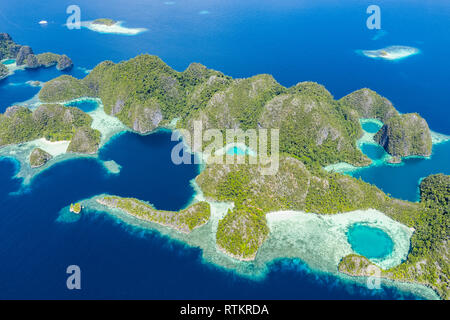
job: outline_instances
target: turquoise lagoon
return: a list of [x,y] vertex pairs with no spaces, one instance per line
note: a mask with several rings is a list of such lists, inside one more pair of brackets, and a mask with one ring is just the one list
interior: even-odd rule
[[394,245],[392,240],[383,230],[363,224],[357,223],[350,227],[348,231],[348,240],[352,247],[355,252],[368,258],[376,258],[380,259],[385,257],[392,253],[393,247]]
[[377,128],[381,128],[382,123],[374,119],[362,119],[361,125],[366,134],[359,140],[358,145],[362,152],[368,156],[374,163],[367,167],[358,168],[351,166],[342,166],[342,170],[337,170],[343,173],[347,174],[373,184],[392,196],[400,199],[412,201],[419,201],[419,186],[421,179],[431,174],[439,173],[450,174],[450,141],[448,136],[442,136],[440,141],[433,144],[432,153],[430,157],[411,156],[403,158],[401,164],[391,164],[386,161],[391,157],[384,149],[373,140],[373,135],[377,132]]

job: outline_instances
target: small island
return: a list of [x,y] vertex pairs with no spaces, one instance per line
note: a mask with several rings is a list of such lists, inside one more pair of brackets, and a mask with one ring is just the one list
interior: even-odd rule
[[[13,60],[18,68],[21,66],[30,69],[34,69],[42,67],[48,67],[56,65],[57,69],[63,71],[69,69],[73,66],[72,60],[66,55],[60,55],[47,52],[48,53],[35,54],[30,46],[23,46],[15,43],[9,34],[4,33],[0,33],[0,60],[7,59]],[[0,78],[9,75],[4,73],[5,71],[0,64]]]
[[82,21],[81,26],[93,31],[100,33],[108,34],[131,35],[136,35],[147,30],[146,28],[129,28],[122,25],[124,21],[118,21],[108,18],[101,18],[91,21]]
[[69,211],[76,214],[80,214],[82,210],[82,205],[79,203],[74,203],[76,204],[71,204],[70,207]]
[[[50,142],[63,141],[70,141],[68,151],[71,152],[90,154],[96,153],[100,144],[101,132],[90,127],[93,121],[92,117],[76,107],[68,107],[58,104],[43,104],[33,111],[26,107],[20,106],[12,106],[7,108],[4,114],[0,114],[0,147],[12,144],[22,143],[44,138]],[[36,151],[39,155],[43,155],[40,151]]]
[[47,163],[52,157],[50,154],[43,150],[39,148],[35,148],[32,152],[29,159],[31,167],[34,168],[40,167]]
[[362,54],[370,58],[390,60],[400,60],[419,53],[419,49],[413,47],[403,46],[390,46],[385,48],[377,50],[361,50]]
[[91,23],[96,24],[110,26],[111,26],[117,23],[118,22],[112,19],[106,18],[100,18],[95,20]]

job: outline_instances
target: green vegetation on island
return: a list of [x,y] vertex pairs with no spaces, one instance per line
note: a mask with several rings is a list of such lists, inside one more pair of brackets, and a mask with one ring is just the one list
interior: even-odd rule
[[32,168],[34,168],[42,166],[48,162],[52,157],[50,154],[43,150],[39,148],[35,148],[30,155],[29,161]]
[[228,254],[239,260],[253,260],[259,248],[269,235],[269,229],[265,220],[265,215],[262,210],[246,202],[245,205],[237,202],[232,210],[228,210],[227,214],[223,219],[219,221],[216,238],[218,247],[223,250]]
[[374,138],[388,153],[394,156],[401,157],[413,155],[426,156],[431,155],[432,147],[432,140],[430,131],[426,121],[416,113],[410,113],[408,114],[396,115],[386,120],[382,128],[377,133]]
[[403,157],[413,155],[430,156],[432,147],[431,134],[427,122],[416,113],[404,114],[399,114],[390,101],[371,90],[364,88],[356,91],[340,99],[341,103],[358,112],[359,118],[373,118],[381,121],[385,124],[374,137],[375,141],[381,145],[388,153],[395,157],[392,163],[398,163],[402,160],[398,157]]
[[37,63],[38,67],[48,67],[56,65],[57,69],[61,71],[64,70],[71,68],[73,65],[73,63],[70,58],[66,55],[60,55],[49,52],[45,53],[43,53],[36,55]]
[[71,100],[75,97],[78,98],[86,96],[94,96],[94,92],[87,87],[84,83],[73,77],[68,75],[63,75],[59,77],[45,83],[45,85],[39,93],[39,99],[44,102],[56,103]]
[[82,205],[79,203],[74,203],[76,204],[71,204],[70,207],[70,212],[72,212],[76,214],[77,214],[81,213],[82,209]]
[[[71,140],[82,128],[91,127],[92,119],[89,115],[77,108],[64,106],[55,104],[43,104],[33,111],[25,107],[19,106],[8,107],[4,114],[0,114],[0,147],[6,145],[27,142],[40,138],[44,138],[50,141],[56,141]],[[90,132],[91,135],[97,137],[100,133],[98,132],[94,134]]]
[[[414,203],[391,198],[376,187],[349,176],[324,171],[323,166],[340,162],[346,162],[356,166],[368,165],[370,161],[357,147],[356,142],[363,133],[359,122],[359,118],[373,118],[383,121],[385,125],[376,136],[387,132],[385,140],[380,142],[391,154],[397,157],[414,154],[427,155],[431,147],[428,125],[417,115],[400,115],[387,99],[368,89],[361,89],[337,100],[322,86],[313,82],[302,82],[288,89],[280,85],[269,75],[259,75],[245,79],[234,79],[198,64],[191,64],[184,72],[176,72],[156,56],[143,55],[117,64],[110,61],[103,62],[82,80],[63,75],[47,83],[38,95],[44,102],[56,102],[88,96],[102,99],[106,113],[116,117],[129,127],[140,133],[147,133],[166,125],[177,117],[177,128],[193,131],[194,121],[201,120],[204,129],[280,129],[280,153],[279,169],[275,175],[262,175],[259,170],[261,165],[208,163],[196,180],[207,199],[234,202],[235,206],[219,222],[216,239],[219,248],[237,259],[252,260],[269,234],[265,213],[283,210],[299,210],[321,214],[331,214],[373,208],[416,230],[411,240],[412,249],[407,261],[387,272],[395,279],[407,279],[432,286],[444,297],[448,297],[444,287],[448,285],[448,259],[442,248],[448,246],[447,223],[448,214],[425,201]],[[138,218],[170,226],[187,232],[192,229],[182,218],[180,213],[156,210],[150,205],[135,199],[124,199],[116,197],[105,197],[97,201],[113,208],[118,208]],[[348,260],[345,269],[351,273],[352,261]],[[207,218],[194,219],[205,224]],[[420,263],[424,258],[426,262],[426,268]]]
[[340,99],[340,102],[358,112],[360,118],[372,118],[377,119],[384,122],[390,118],[399,114],[390,101],[376,93],[375,91],[365,88],[363,88],[352,93]]
[[355,254],[349,254],[341,259],[339,263],[338,270],[343,273],[353,276],[363,276],[367,277],[371,276],[382,275],[383,271],[382,269],[374,264],[369,260],[366,257]]
[[130,215],[142,220],[145,220],[173,228],[184,233],[189,233],[196,228],[208,222],[211,214],[209,202],[198,202],[191,205],[185,209],[176,212],[172,211],[157,210],[152,205],[133,198],[125,198],[114,196],[106,196],[97,199],[97,202],[107,207],[119,209]]
[[43,53],[36,55],[36,59],[37,58],[39,64],[45,67],[49,67],[57,64],[60,55],[49,52],[45,52],[47,53]]
[[4,65],[5,64],[0,63],[0,80],[6,77],[7,75],[8,77],[9,72],[8,68]]
[[[323,214],[331,214],[373,208],[385,213],[396,220],[411,226],[420,215],[423,208],[420,204],[394,199],[390,197],[374,186],[354,178],[335,173],[329,173],[321,169],[308,168],[299,160],[283,154],[280,158],[278,172],[274,175],[261,175],[259,165],[245,164],[209,164],[195,180],[208,200],[231,201],[235,203],[235,209],[229,212],[219,224],[220,227],[216,235],[218,245],[234,256],[246,259],[253,257],[267,235],[267,224],[265,213],[282,210],[298,210]],[[240,241],[235,240],[240,237]]]
[[117,23],[118,22],[112,19],[106,18],[100,18],[95,20],[91,23],[96,24],[110,26],[111,26]]
[[344,257],[339,266],[339,271],[355,276],[367,276],[364,271],[370,264],[372,269],[376,268],[381,271],[381,276],[392,279],[423,284],[429,286],[438,292],[441,297],[445,299],[450,299],[450,261],[448,251],[450,236],[450,175],[437,174],[429,176],[422,180],[420,185],[421,203],[423,207],[414,218],[409,225],[416,229],[411,239],[411,248],[406,261],[399,265],[388,270],[382,270],[369,261],[364,257],[353,255]]
[[100,98],[105,106],[105,112],[119,118],[125,125],[141,133],[146,133],[165,125],[175,118],[181,118],[178,127],[192,130],[194,120],[202,120],[205,128],[220,128],[224,130],[230,128],[280,128],[280,149],[297,157],[309,165],[317,164],[326,165],[343,161],[356,165],[366,165],[371,162],[356,146],[356,141],[362,133],[358,119],[358,113],[349,107],[334,100],[328,91],[321,86],[312,82],[302,83],[288,89],[280,85],[269,75],[260,75],[246,79],[233,79],[199,64],[192,64],[183,72],[174,71],[156,56],[143,55],[117,64],[107,61],[103,62],[81,81],[64,75],[47,83],[38,95],[42,101],[55,102],[89,96]]
[[7,59],[16,59],[17,55],[19,51],[22,46],[15,43],[12,39],[10,35],[6,33],[0,33],[0,60]]
[[87,126],[85,126],[77,129],[73,135],[73,136],[67,150],[69,152],[88,154],[93,154],[97,152],[100,144],[101,138],[101,133],[97,130],[91,128]]

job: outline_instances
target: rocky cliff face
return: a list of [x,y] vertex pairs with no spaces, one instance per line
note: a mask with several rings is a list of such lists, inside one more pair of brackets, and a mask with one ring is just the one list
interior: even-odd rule
[[374,138],[390,155],[403,157],[413,155],[427,156],[431,155],[432,143],[430,130],[426,121],[416,113],[412,113],[410,114],[406,114],[394,116],[387,120],[383,126]]
[[16,65],[18,66],[26,64],[28,56],[34,53],[30,46],[22,46],[19,51],[15,59],[16,59]]
[[39,68],[41,66],[38,61],[37,57],[33,54],[29,54],[26,60],[26,67],[32,69]]
[[4,65],[0,63],[0,80],[7,76],[9,73],[8,68],[4,66]]
[[68,56],[63,54],[63,55],[60,56],[57,63],[57,69],[61,71],[68,69],[69,69],[73,66],[73,62],[72,61]]
[[8,33],[0,33],[0,60],[7,59],[15,59],[21,47],[20,45],[14,43],[14,42]]

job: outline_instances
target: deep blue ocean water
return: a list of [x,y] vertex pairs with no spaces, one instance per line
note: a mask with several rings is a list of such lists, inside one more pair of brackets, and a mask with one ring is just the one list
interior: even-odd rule
[[[367,1],[315,1],[311,3],[296,1],[178,1],[169,6],[160,1],[120,0],[103,1],[79,0],[83,20],[105,17],[126,21],[126,26],[149,28],[147,32],[134,36],[101,34],[86,30],[67,30],[64,26],[68,1],[44,1],[18,0],[4,2],[0,11],[0,32],[9,32],[17,43],[31,45],[35,52],[65,53],[73,59],[75,67],[67,73],[83,78],[85,69],[90,69],[103,60],[121,61],[146,52],[157,55],[177,70],[183,70],[192,62],[200,62],[234,77],[245,77],[260,73],[271,73],[282,85],[289,86],[301,81],[312,80],[324,84],[336,98],[362,87],[369,87],[390,99],[400,112],[418,112],[426,118],[432,130],[449,134],[450,98],[447,94],[450,45],[448,38],[450,8],[446,0],[425,4],[421,1],[377,1],[382,10],[382,26],[386,33],[377,40],[371,40],[377,33],[365,27]],[[169,133],[160,132],[144,137],[128,133],[116,137],[100,151],[101,160],[114,160],[122,166],[120,175],[111,175],[94,159],[71,160],[57,164],[36,177],[26,192],[13,195],[9,193],[19,190],[21,181],[13,178],[18,166],[10,159],[0,159],[0,298],[282,298],[289,299],[304,298],[345,299],[416,298],[411,295],[387,288],[377,291],[311,271],[299,260],[278,260],[271,264],[267,277],[261,281],[250,280],[201,261],[201,251],[171,240],[155,232],[133,229],[106,215],[83,215],[79,221],[65,224],[56,221],[60,209],[73,202],[102,192],[137,197],[155,204],[157,208],[175,210],[184,207],[194,194],[189,182],[199,171],[195,166],[173,166],[170,161],[171,142]],[[397,197],[416,200],[418,179],[431,173],[449,172],[450,144],[434,146],[432,159],[407,159],[404,166],[387,166],[364,169],[355,174]],[[32,98],[40,89],[24,83],[30,80],[46,81],[62,74],[54,68],[20,71],[0,82],[0,113],[11,104]],[[354,53],[358,49],[376,49],[395,44],[419,47],[421,54],[396,62],[370,59]],[[66,266],[78,264],[82,271],[82,291],[66,290]],[[43,27],[36,23],[42,19],[49,20],[49,25]],[[198,14],[205,9],[210,14]]]
[[364,256],[368,258],[383,258],[387,256],[392,252],[394,244],[392,240],[383,230],[363,224],[357,223],[350,227],[347,234],[349,242],[355,252]]

